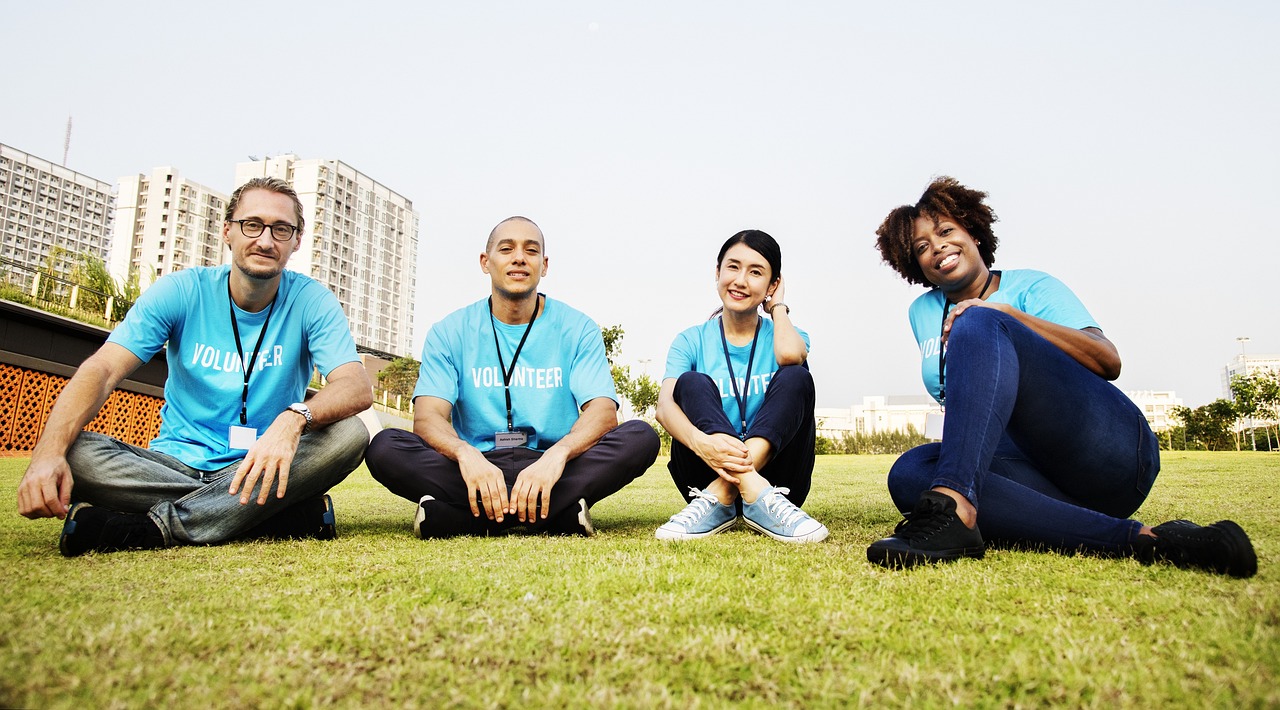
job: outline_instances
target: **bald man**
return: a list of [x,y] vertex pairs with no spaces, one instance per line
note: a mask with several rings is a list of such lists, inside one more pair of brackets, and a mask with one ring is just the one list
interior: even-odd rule
[[374,478],[398,495],[417,503],[413,530],[422,539],[505,533],[518,527],[532,533],[593,535],[590,507],[642,474],[655,461],[660,439],[644,421],[617,422],[618,401],[599,326],[582,313],[537,291],[548,268],[544,235],[535,223],[525,217],[511,217],[499,223],[491,232],[478,264],[491,281],[491,295],[451,314],[433,326],[426,339],[415,396],[414,432],[389,428],[374,437],[365,456]]

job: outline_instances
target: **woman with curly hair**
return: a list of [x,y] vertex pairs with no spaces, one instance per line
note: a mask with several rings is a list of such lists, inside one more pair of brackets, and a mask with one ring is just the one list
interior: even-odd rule
[[922,356],[922,378],[930,394],[946,409],[941,441],[911,449],[893,464],[887,481],[895,505],[906,515],[893,534],[868,547],[868,560],[892,568],[984,555],[986,540],[1134,556],[1146,564],[1158,560],[1244,578],[1256,573],[1256,557],[1249,538],[1235,522],[1223,521],[1202,527],[1181,519],[1150,527],[1129,518],[1145,500],[1160,468],[1157,441],[1140,410],[1110,382],[1118,377],[1122,365],[1116,348],[1067,286],[1043,271],[991,269],[999,242],[991,227],[998,217],[985,202],[987,193],[967,188],[949,176],[935,179],[916,204],[893,209],[876,232],[881,258],[909,282],[930,288],[913,302],[908,313]]

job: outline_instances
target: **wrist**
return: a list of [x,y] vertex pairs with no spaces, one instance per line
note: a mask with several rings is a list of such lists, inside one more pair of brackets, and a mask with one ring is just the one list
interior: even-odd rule
[[781,307],[788,316],[790,311],[790,310],[788,305],[784,302],[779,301],[777,302],[773,302],[768,305],[765,312],[773,318],[775,309]]

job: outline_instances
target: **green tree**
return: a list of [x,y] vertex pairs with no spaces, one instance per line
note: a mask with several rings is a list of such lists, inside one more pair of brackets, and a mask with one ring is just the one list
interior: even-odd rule
[[[1277,436],[1280,437],[1280,383],[1280,373],[1260,370],[1246,375],[1235,375],[1232,379],[1230,386],[1233,401],[1240,416],[1271,423],[1276,428]],[[1263,430],[1266,440],[1265,448],[1271,451],[1270,429],[1264,425]],[[1251,437],[1257,432],[1251,431]]]
[[1171,411],[1172,415],[1181,421],[1189,445],[1193,442],[1207,450],[1223,450],[1233,447],[1239,450],[1239,441],[1234,437],[1232,429],[1240,416],[1231,400],[1219,399],[1206,405],[1192,409],[1184,406],[1176,407]]
[[377,373],[378,387],[392,395],[411,396],[415,388],[420,366],[419,361],[409,357],[397,357]]

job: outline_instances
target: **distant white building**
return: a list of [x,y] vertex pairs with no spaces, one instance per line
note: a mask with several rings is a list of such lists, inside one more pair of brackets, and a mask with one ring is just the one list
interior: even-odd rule
[[89,254],[106,262],[114,210],[111,184],[82,174],[0,143],[0,257],[33,268],[44,268],[49,256],[60,248],[65,258],[55,260],[55,274],[68,277],[78,254]]
[[225,262],[230,254],[220,238],[228,199],[226,194],[182,178],[173,167],[156,167],[150,174],[121,177],[117,182],[115,218],[109,265],[112,275],[123,284],[132,272],[137,272],[142,291],[164,274],[196,266],[216,266]]
[[255,177],[275,177],[288,181],[298,193],[307,220],[299,250],[289,261],[289,268],[309,275],[333,290],[349,319],[356,345],[393,356],[412,355],[413,327],[419,221],[410,200],[339,160],[303,160],[294,155],[285,155],[236,164],[235,187]]
[[1173,409],[1183,405],[1182,399],[1177,397],[1174,391],[1125,391],[1124,393],[1143,413],[1150,427],[1155,431],[1164,431],[1179,423],[1171,419]]
[[[838,438],[846,433],[867,435],[892,432],[905,432],[911,426],[918,433],[924,433],[927,416],[932,413],[941,413],[942,409],[934,400],[926,395],[906,396],[877,396],[865,396],[861,405],[854,405],[848,408],[816,408],[815,413],[818,435]],[[1135,391],[1125,393],[1142,411],[1153,429],[1162,430],[1172,426],[1169,417],[1173,408],[1183,404],[1173,391]]]
[[924,433],[927,414],[942,412],[941,407],[931,398],[926,395],[896,396],[875,395],[863,397],[862,404],[844,408],[816,408],[815,415],[819,435],[838,438],[845,434],[873,434],[899,431],[904,433],[910,425],[919,433]]
[[1232,399],[1230,388],[1230,382],[1235,375],[1248,375],[1261,371],[1280,372],[1280,355],[1265,355],[1247,356],[1242,353],[1236,357],[1224,367],[1221,380],[1223,398]]

